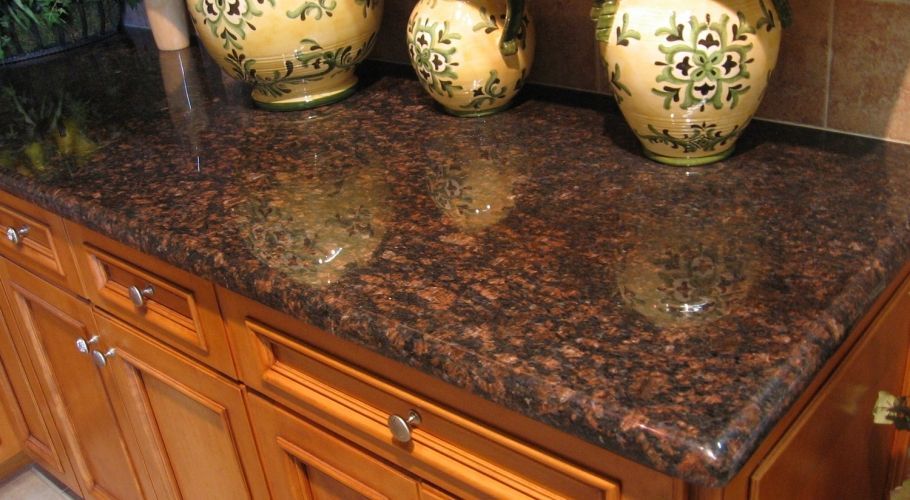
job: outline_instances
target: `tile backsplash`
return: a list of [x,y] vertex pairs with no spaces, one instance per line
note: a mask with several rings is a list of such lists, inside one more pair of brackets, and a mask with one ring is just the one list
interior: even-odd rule
[[[906,28],[910,13],[910,0],[790,0],[795,20],[793,25],[785,31],[777,70],[757,116],[764,118],[856,133],[910,143],[910,31]],[[602,74],[589,13],[593,0],[530,0],[528,4],[535,21],[538,41],[535,63],[530,80],[542,84],[609,94],[609,88]],[[386,4],[382,30],[371,58],[407,64],[405,30],[408,16],[416,0],[385,0]],[[125,23],[132,26],[147,26],[142,6],[126,14]]]

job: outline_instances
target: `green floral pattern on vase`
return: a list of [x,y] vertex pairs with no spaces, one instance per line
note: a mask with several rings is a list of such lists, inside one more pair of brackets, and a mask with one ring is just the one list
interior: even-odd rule
[[640,138],[655,144],[663,144],[669,146],[673,149],[678,149],[686,153],[690,153],[698,151],[710,152],[715,151],[718,146],[723,146],[740,135],[742,129],[737,125],[730,132],[724,133],[718,129],[717,124],[698,123],[690,125],[691,133],[684,134],[680,137],[675,137],[667,130],[660,131],[652,125],[648,125],[651,134],[638,134]]
[[308,18],[316,20],[322,19],[323,16],[331,17],[335,8],[337,7],[337,0],[319,0],[315,1],[307,1],[303,3],[298,7],[292,10],[287,11],[288,18],[298,18],[302,21],[306,21]]
[[740,96],[752,87],[739,83],[750,78],[748,66],[752,61],[748,56],[753,47],[748,35],[755,33],[755,29],[745,20],[741,12],[737,23],[730,25],[730,18],[725,14],[714,22],[708,14],[703,22],[694,16],[689,19],[688,30],[684,24],[676,22],[676,12],[670,16],[670,26],[658,29],[656,35],[665,37],[668,45],[660,45],[659,49],[666,59],[657,61],[655,65],[662,66],[664,70],[657,76],[657,82],[667,84],[659,88],[651,89],[654,94],[664,99],[664,109],[670,109],[673,103],[678,103],[683,110],[697,107],[703,109],[709,104],[719,110],[728,102],[732,110],[738,104]]
[[489,76],[484,85],[476,87],[472,92],[473,98],[471,102],[460,107],[467,109],[471,109],[478,110],[485,106],[494,105],[496,101],[505,99],[507,92],[507,88],[500,85],[501,81],[496,70],[491,70]]
[[460,85],[456,85],[452,82],[458,79],[458,75],[455,70],[459,65],[454,56],[458,52],[454,42],[461,39],[461,34],[450,32],[448,22],[431,22],[426,19],[414,19],[408,28],[409,37],[408,46],[411,59],[416,65],[417,75],[426,90],[441,96],[453,97],[453,91],[462,89]]
[[274,7],[274,0],[210,0],[198,0],[195,5],[195,10],[203,16],[204,22],[209,28],[212,34],[222,40],[224,49],[230,48],[243,49],[240,41],[246,39],[246,29],[255,30],[256,26],[249,21],[253,18],[263,14],[259,7],[267,1],[270,5]]

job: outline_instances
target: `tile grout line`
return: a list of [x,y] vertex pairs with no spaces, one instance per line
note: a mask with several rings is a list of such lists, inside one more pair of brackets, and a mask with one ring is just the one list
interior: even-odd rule
[[831,90],[832,84],[833,61],[834,53],[833,45],[834,43],[834,31],[836,10],[835,8],[836,0],[830,0],[828,15],[826,53],[825,94],[822,118],[822,126],[827,128],[829,125],[829,117],[832,94]]

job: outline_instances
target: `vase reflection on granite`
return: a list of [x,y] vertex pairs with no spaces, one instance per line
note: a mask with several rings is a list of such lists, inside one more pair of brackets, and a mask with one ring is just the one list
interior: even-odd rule
[[672,231],[657,233],[654,239],[646,241],[626,256],[625,264],[618,277],[620,293],[625,303],[634,310],[658,325],[669,326],[714,320],[726,316],[734,305],[745,296],[754,279],[751,270],[741,256],[743,251],[736,243],[722,240],[708,241],[701,240],[696,236]]
[[251,251],[260,261],[292,278],[313,286],[327,286],[339,280],[348,269],[367,263],[383,238],[390,211],[387,202],[390,191],[385,179],[387,174],[380,164],[367,164],[345,170],[328,168],[338,163],[325,161],[314,155],[315,165],[326,165],[326,168],[276,173],[269,186],[247,204],[245,212],[247,223],[245,230]]
[[761,229],[751,214],[750,203],[744,201],[741,190],[722,169],[702,172],[658,169],[639,173],[638,194],[652,200],[646,212],[630,214],[624,224],[636,228],[635,243],[624,252],[617,274],[617,287],[625,305],[660,327],[687,326],[718,320],[736,312],[737,306],[746,298],[759,276],[769,273],[765,266],[767,249],[761,245]]
[[450,222],[467,232],[475,232],[496,224],[506,217],[515,204],[514,186],[521,178],[517,167],[524,157],[520,151],[505,151],[500,145],[508,142],[496,140],[495,123],[482,119],[465,124],[451,136],[431,138],[428,142],[427,155],[431,161],[426,173],[428,191],[434,203]]

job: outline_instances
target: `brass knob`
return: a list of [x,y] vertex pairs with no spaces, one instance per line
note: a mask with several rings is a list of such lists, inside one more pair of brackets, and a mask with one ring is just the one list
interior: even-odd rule
[[412,429],[418,427],[421,422],[421,417],[415,410],[410,410],[407,420],[396,414],[391,415],[388,420],[388,425],[394,439],[401,443],[407,443],[411,441],[412,437]]
[[155,291],[153,285],[147,285],[141,289],[135,286],[130,286],[128,290],[130,298],[135,307],[140,308],[144,307],[146,304],[146,299],[154,295]]
[[29,232],[29,227],[25,225],[17,229],[9,226],[6,232],[7,239],[15,245],[19,245],[24,238]]

